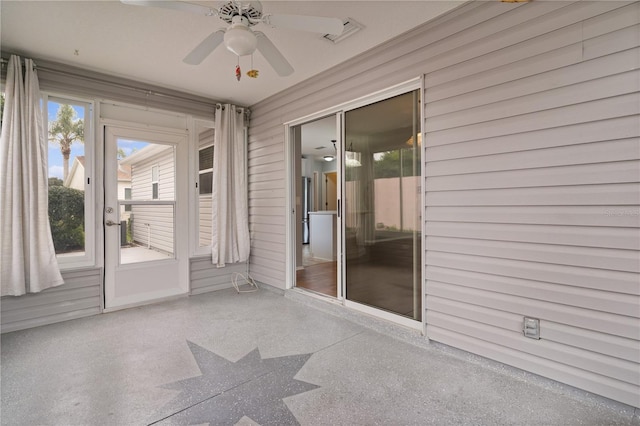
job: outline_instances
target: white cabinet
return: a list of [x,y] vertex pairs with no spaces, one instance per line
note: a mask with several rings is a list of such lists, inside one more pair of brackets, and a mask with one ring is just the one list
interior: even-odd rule
[[337,260],[337,244],[336,240],[337,224],[337,211],[319,211],[317,212],[309,212],[310,242],[311,257],[329,260]]

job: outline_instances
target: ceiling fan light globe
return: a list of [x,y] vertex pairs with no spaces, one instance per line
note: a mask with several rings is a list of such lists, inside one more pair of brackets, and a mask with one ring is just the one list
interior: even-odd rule
[[256,49],[257,45],[257,39],[254,33],[247,27],[243,25],[233,25],[225,32],[224,39],[224,44],[228,50],[239,56],[251,55]]

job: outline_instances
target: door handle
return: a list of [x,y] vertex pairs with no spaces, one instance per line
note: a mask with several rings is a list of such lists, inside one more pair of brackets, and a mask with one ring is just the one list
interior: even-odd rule
[[119,226],[122,224],[118,223],[117,223],[111,220],[107,220],[105,223],[105,225],[110,226]]

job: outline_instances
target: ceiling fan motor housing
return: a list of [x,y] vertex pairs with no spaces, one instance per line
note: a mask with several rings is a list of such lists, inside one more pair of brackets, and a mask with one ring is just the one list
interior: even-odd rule
[[242,16],[246,18],[249,26],[256,25],[262,19],[262,4],[258,1],[251,1],[244,4],[239,1],[229,1],[221,6],[218,11],[220,19],[230,24],[233,23],[233,19],[237,16]]

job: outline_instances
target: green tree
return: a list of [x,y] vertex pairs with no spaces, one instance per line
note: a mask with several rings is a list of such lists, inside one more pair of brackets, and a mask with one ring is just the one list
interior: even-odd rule
[[54,177],[50,177],[48,180],[49,187],[56,186],[63,186],[63,182],[60,178]]
[[54,246],[57,253],[80,250],[84,250],[84,192],[74,189],[55,185],[49,187],[49,201],[48,212]]
[[72,144],[77,141],[83,143],[84,141],[84,121],[77,117],[76,112],[71,105],[66,104],[62,104],[58,110],[56,120],[51,122],[49,128],[49,141],[59,145],[63,158],[63,179],[67,178],[69,170],[69,160]]
[[417,166],[414,173],[413,154],[413,149],[403,149],[399,150],[388,151],[382,154],[381,158],[374,161],[374,174],[375,178],[384,178],[397,177],[401,176],[400,169],[400,156],[402,150],[402,176],[406,176],[421,175],[419,155],[415,166]]
[[127,154],[125,150],[122,148],[118,148],[117,151],[117,159],[120,160],[121,160],[132,154],[136,152],[137,150],[136,148],[132,148],[129,154]]

